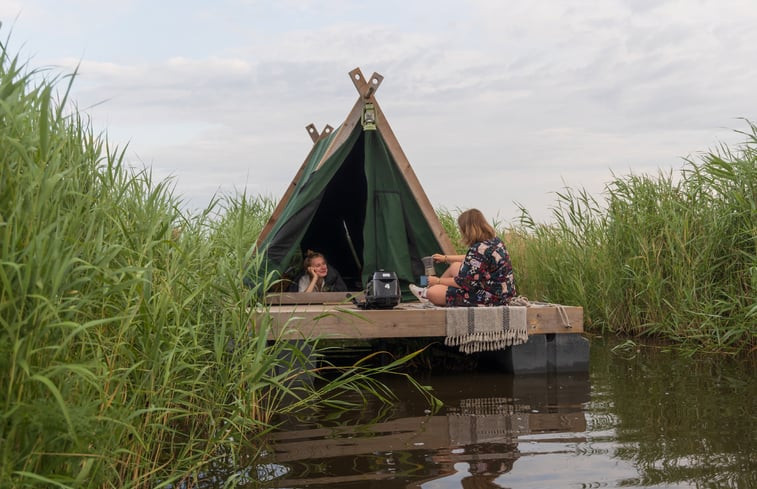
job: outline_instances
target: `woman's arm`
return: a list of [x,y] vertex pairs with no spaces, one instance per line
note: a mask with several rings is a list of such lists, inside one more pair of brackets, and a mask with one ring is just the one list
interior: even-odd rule
[[316,285],[318,279],[317,275],[313,269],[312,267],[308,267],[307,271],[309,275],[310,279],[310,282],[304,292],[313,292],[314,289]]
[[462,262],[466,255],[451,255],[435,254],[431,256],[435,262],[448,264],[458,262]]

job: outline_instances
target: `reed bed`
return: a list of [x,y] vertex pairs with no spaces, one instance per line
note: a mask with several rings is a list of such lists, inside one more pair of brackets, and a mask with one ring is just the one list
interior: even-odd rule
[[599,200],[580,190],[568,189],[557,194],[557,203],[552,212],[553,222],[548,224],[536,223],[524,208],[518,226],[506,231],[520,292],[534,299],[583,306],[588,327],[593,331],[661,337],[675,342],[688,352],[704,351],[728,353],[752,353],[757,345],[757,127],[749,122],[744,143],[733,151],[724,146],[693,159],[686,159],[680,174],[634,175],[614,177]]
[[[393,396],[376,379],[379,374],[394,372],[402,358],[385,367],[369,368],[360,363],[324,377],[329,365],[315,364],[318,341],[267,342],[269,323],[260,296],[277,279],[263,269],[252,245],[273,208],[272,199],[231,196],[217,198],[205,211],[193,216],[181,212],[181,201],[173,195],[170,182],[155,181],[149,171],[131,169],[124,162],[124,149],[113,148],[81,115],[66,104],[74,74],[61,77],[27,67],[2,46],[0,57],[0,416],[0,487],[191,487],[211,464],[232,460],[243,446],[246,452],[262,449],[259,438],[272,428],[277,415],[325,405],[345,407],[339,395],[348,390],[387,401]],[[262,279],[251,289],[240,285],[250,273]]]

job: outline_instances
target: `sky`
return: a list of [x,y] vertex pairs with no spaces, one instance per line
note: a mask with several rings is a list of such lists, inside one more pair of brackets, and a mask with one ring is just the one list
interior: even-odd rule
[[411,1],[289,0],[162,0],[0,0],[0,39],[32,67],[63,75],[79,69],[70,97],[113,146],[125,147],[130,165],[150,168],[156,179],[170,179],[187,209],[203,209],[214,195],[242,193],[280,199],[313,144],[304,127],[313,122],[318,129],[342,124],[358,95],[347,74],[358,66],[367,78],[375,71],[385,77],[375,96],[434,208],[454,210],[476,207],[497,223],[515,223],[523,206],[537,222],[550,222],[558,191],[582,189],[601,201],[605,187],[616,176],[678,172],[687,158],[695,160],[724,144],[735,149],[743,140],[748,120],[757,122],[757,3],[753,0],[528,0]]

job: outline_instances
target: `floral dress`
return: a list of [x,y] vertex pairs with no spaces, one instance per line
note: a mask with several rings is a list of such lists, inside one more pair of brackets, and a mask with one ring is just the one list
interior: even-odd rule
[[469,249],[463,261],[459,273],[454,279],[460,288],[448,287],[446,294],[446,306],[506,305],[516,294],[513,271],[509,254],[500,238],[494,238],[473,244]]

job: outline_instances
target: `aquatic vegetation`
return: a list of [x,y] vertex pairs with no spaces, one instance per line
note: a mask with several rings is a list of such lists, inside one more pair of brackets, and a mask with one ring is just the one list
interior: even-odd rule
[[[169,181],[155,181],[149,171],[130,168],[124,160],[124,149],[114,148],[76,111],[66,105],[74,74],[61,77],[28,68],[2,46],[0,60],[0,400],[0,487],[158,487],[191,482],[216,460],[233,458],[242,447],[254,454],[259,436],[272,428],[276,415],[324,404],[339,405],[339,394],[348,390],[387,401],[393,396],[375,377],[392,372],[404,358],[377,369],[358,364],[338,370],[327,379],[328,365],[317,364],[318,341],[268,341],[269,321],[261,296],[278,278],[267,271],[252,245],[274,206],[270,199],[229,196],[217,198],[199,215],[185,215]],[[243,278],[251,274],[262,279],[252,287],[242,287]]]
[[535,223],[526,209],[522,209],[520,224],[510,236],[510,249],[518,274],[519,290],[530,297],[554,302],[583,305],[588,327],[604,332],[659,336],[675,341],[688,351],[749,352],[757,346],[757,127],[749,122],[749,131],[742,133],[747,140],[735,150],[723,147],[686,161],[679,175],[661,173],[656,176],[634,175],[616,177],[608,184],[601,201],[582,190],[567,189],[558,193],[552,224]]

